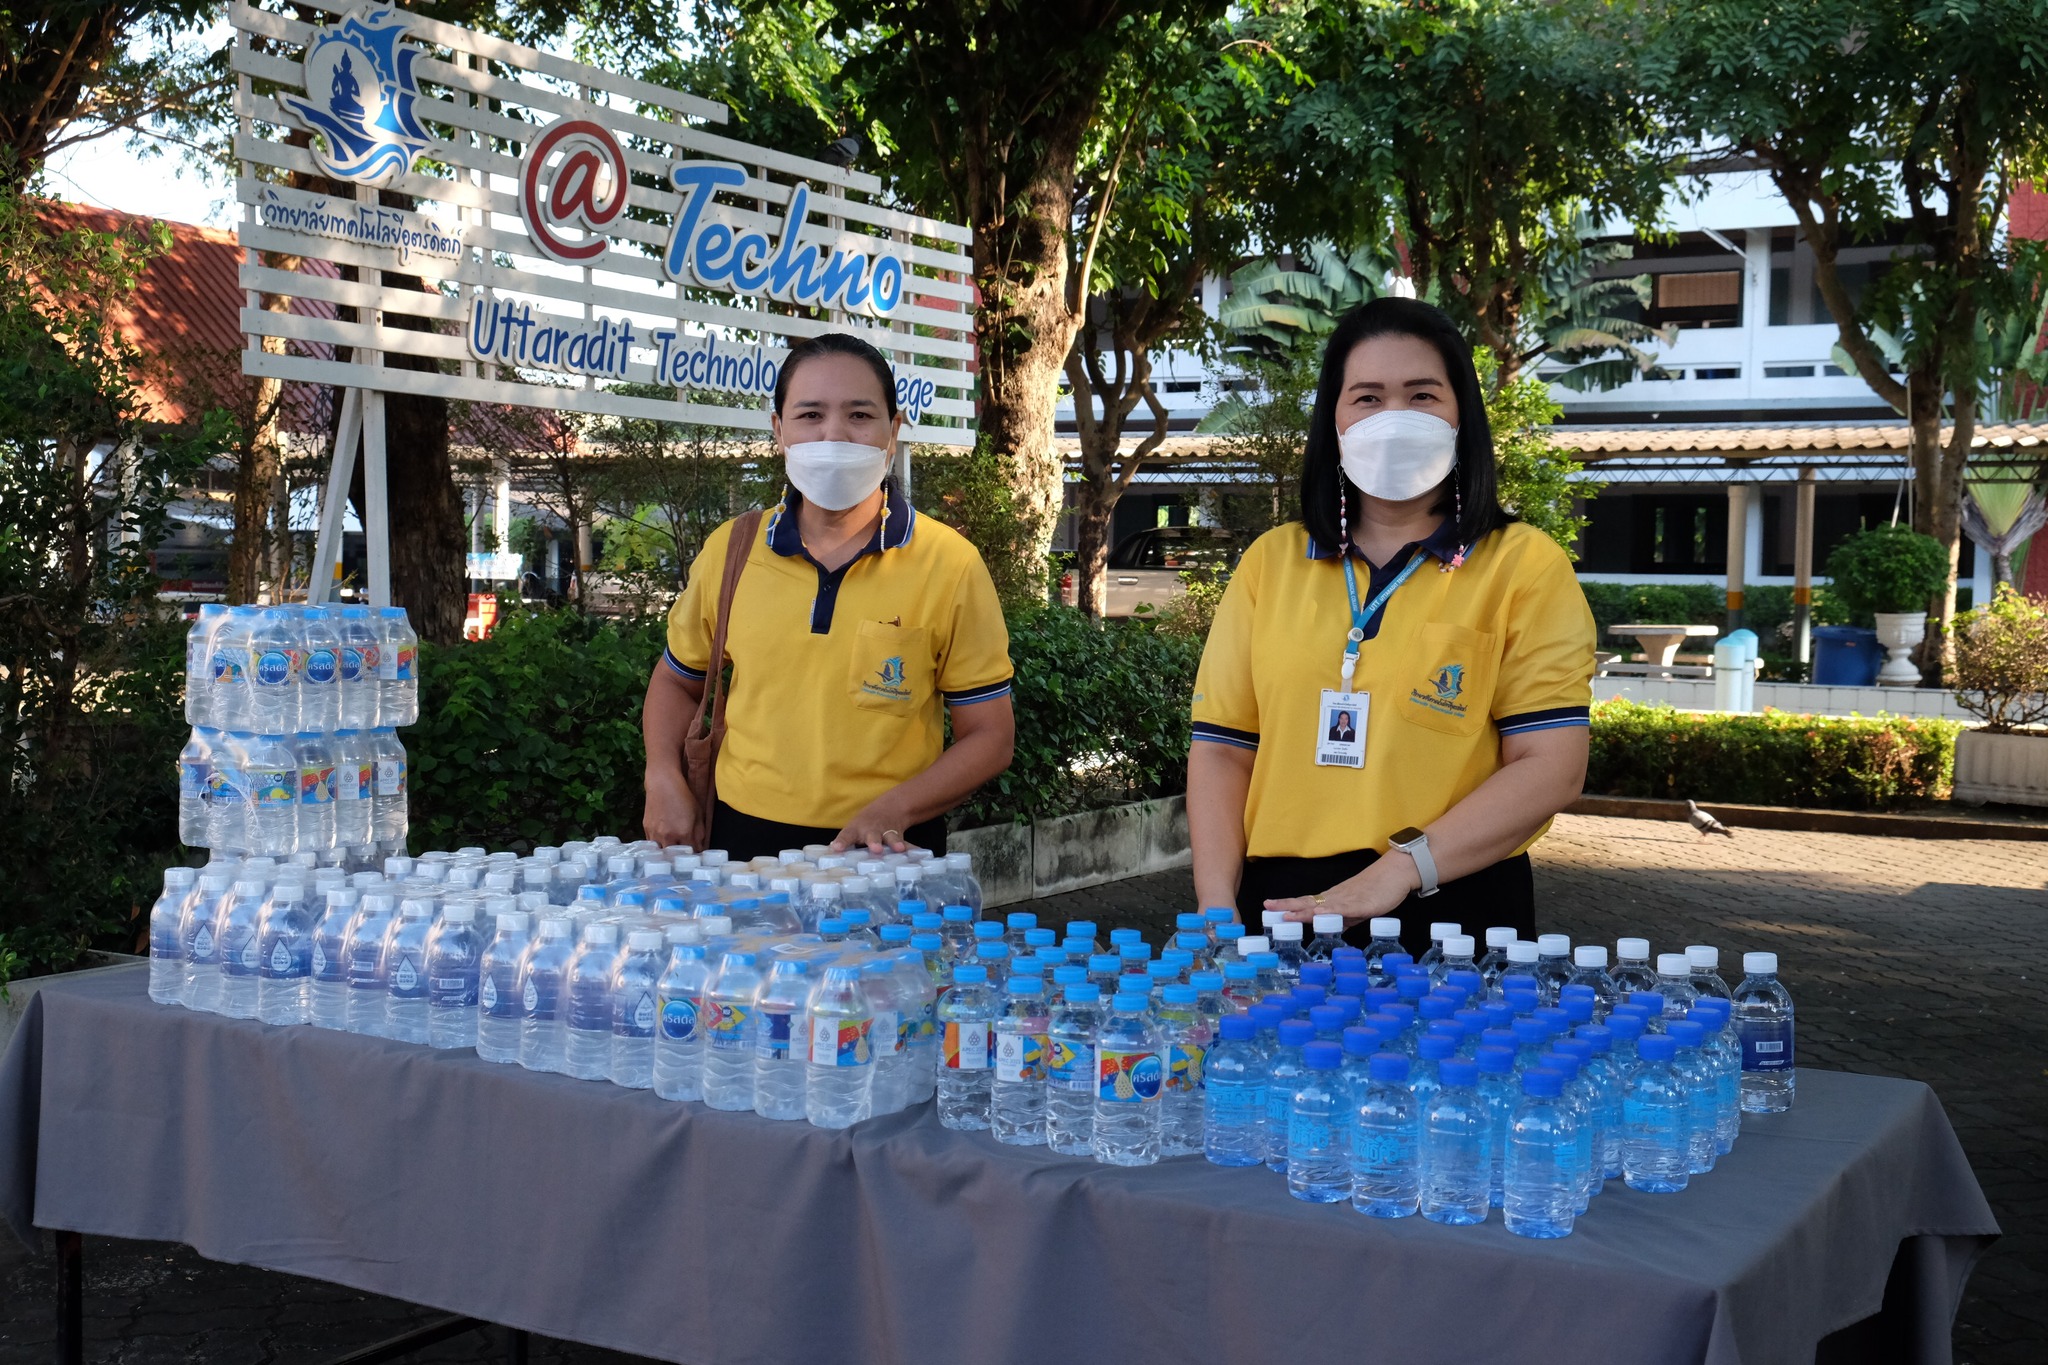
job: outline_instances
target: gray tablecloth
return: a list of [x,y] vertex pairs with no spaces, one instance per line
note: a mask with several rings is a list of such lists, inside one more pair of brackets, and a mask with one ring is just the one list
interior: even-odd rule
[[1970,1264],[1998,1229],[1937,1100],[1915,1082],[1805,1070],[1792,1113],[1746,1119],[1736,1152],[1683,1195],[1651,1197],[1610,1185],[1569,1239],[1536,1243],[1507,1235],[1498,1218],[1477,1229],[1378,1219],[1289,1199],[1278,1176],[1179,1159],[1141,1170],[1116,1170],[941,1129],[928,1106],[832,1134],[380,1040],[234,1021],[150,1003],[142,967],[40,990],[0,1068],[0,1211],[25,1240],[34,1226],[189,1244],[206,1257],[280,1269],[565,1338],[695,1365],[1130,1362],[1138,1365],[1265,1360],[1811,1362],[1820,1337],[1886,1308],[1927,1363],[1947,1360],[1949,1328]]

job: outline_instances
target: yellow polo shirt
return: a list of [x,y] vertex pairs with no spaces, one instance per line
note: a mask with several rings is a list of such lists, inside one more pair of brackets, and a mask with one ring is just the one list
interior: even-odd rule
[[1384,851],[1390,835],[1407,826],[1426,827],[1499,769],[1502,735],[1588,723],[1595,636],[1591,615],[1567,556],[1547,535],[1525,524],[1511,524],[1485,536],[1455,569],[1449,525],[1376,570],[1354,553],[1360,603],[1365,606],[1416,554],[1429,557],[1394,592],[1366,628],[1352,690],[1370,693],[1363,769],[1315,765],[1316,749],[1327,724],[1319,709],[1322,689],[1340,689],[1340,666],[1351,615],[1342,564],[1295,523],[1270,531],[1248,549],[1228,586],[1206,645],[1193,696],[1194,739],[1256,751],[1245,815],[1248,857],[1323,856],[1368,848]]
[[[950,527],[920,516],[893,490],[873,540],[844,568],[827,572],[802,545],[795,509],[799,496],[791,490],[763,521],[736,591],[726,644],[734,672],[716,778],[719,799],[751,817],[837,829],[878,795],[928,768],[943,752],[943,705],[963,706],[1006,696],[1012,675],[1006,627],[989,574],[976,549]],[[733,522],[711,533],[669,615],[665,663],[686,678],[701,680],[709,668],[717,602]]]

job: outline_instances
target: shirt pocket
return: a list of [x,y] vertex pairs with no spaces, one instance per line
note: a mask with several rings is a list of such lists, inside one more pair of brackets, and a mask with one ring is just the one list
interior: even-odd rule
[[935,667],[925,629],[869,620],[861,622],[854,638],[852,655],[849,661],[847,684],[853,704],[863,710],[905,717],[920,711],[932,692]]
[[1500,641],[1499,634],[1446,623],[1429,623],[1420,632],[1416,675],[1410,681],[1410,688],[1396,704],[1400,714],[1410,722],[1424,728],[1459,737],[1471,737],[1490,721],[1492,699],[1498,682]]

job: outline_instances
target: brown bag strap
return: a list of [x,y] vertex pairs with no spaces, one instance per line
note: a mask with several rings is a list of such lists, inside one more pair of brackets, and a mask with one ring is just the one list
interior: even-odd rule
[[743,514],[735,520],[725,560],[717,607],[711,653],[705,681],[705,689],[691,734],[703,734],[707,727],[714,733],[722,729],[728,693],[722,682],[731,612],[738,585],[764,513],[756,509]]

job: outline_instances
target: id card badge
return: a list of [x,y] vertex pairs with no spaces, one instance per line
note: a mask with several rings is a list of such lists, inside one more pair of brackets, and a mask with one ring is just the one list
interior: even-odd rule
[[1323,689],[1317,724],[1316,765],[1363,769],[1370,698],[1369,693]]

